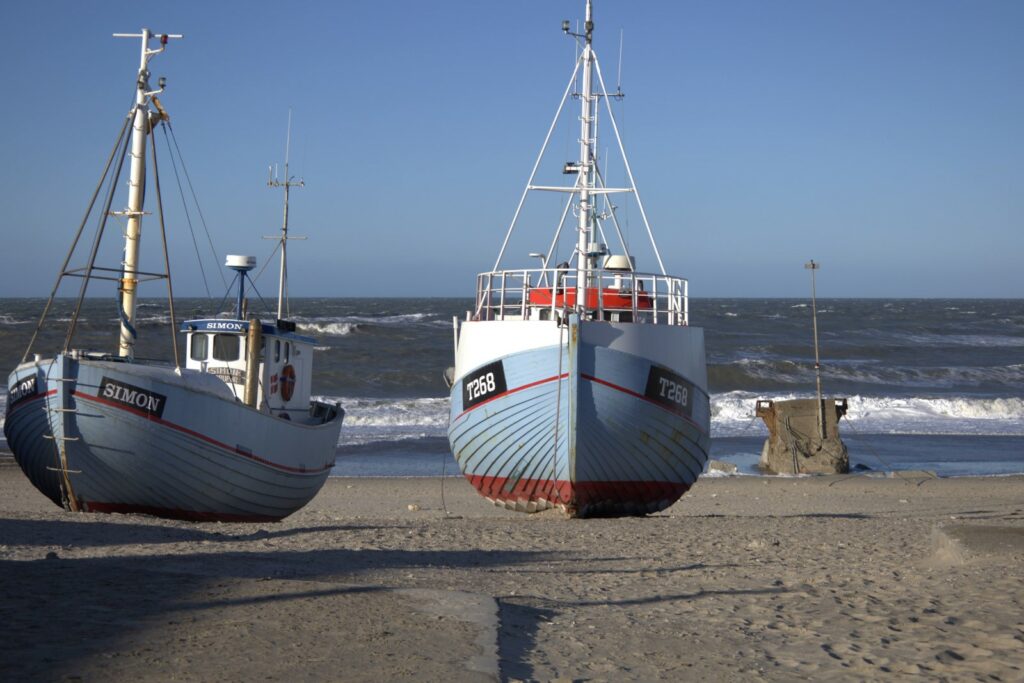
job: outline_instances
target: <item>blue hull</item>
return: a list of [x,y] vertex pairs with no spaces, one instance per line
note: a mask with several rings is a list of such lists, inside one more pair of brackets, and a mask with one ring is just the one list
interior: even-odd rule
[[[563,343],[509,353],[464,373],[453,383],[449,440],[462,472],[485,498],[511,509],[530,512],[557,506],[573,516],[634,515],[659,511],[673,504],[696,480],[706,464],[709,442],[710,404],[703,377],[687,377],[681,368],[668,367],[645,356],[614,348],[600,341],[609,323],[573,321]],[[704,361],[701,334],[699,356]],[[600,333],[588,335],[588,326]]]

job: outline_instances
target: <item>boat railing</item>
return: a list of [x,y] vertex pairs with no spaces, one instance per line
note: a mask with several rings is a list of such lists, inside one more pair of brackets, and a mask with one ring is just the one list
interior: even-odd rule
[[688,280],[672,276],[619,270],[589,270],[583,272],[582,283],[579,270],[571,269],[526,269],[494,271],[479,274],[477,280],[476,304],[471,318],[475,320],[559,320],[569,312],[579,312],[585,319],[688,326]]

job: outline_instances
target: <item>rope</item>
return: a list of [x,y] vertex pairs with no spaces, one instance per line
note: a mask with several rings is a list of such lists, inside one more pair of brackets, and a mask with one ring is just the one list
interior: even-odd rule
[[[895,469],[892,465],[883,459],[866,441],[862,441],[861,445],[866,447],[872,456],[876,458],[887,470],[893,473],[894,478],[901,478],[908,479],[911,477],[903,477],[899,471]],[[845,425],[849,427],[854,433],[857,439],[862,439],[863,437],[857,430],[853,428],[852,424],[845,414],[843,418],[845,421]],[[934,475],[928,478],[939,478]]]
[[[561,502],[560,496],[557,485],[557,452],[559,435],[560,417],[560,405],[562,382],[561,378],[562,374],[562,341],[564,333],[564,329],[560,323],[555,323],[559,325],[558,364],[558,369],[556,383],[556,410],[554,424],[554,437],[551,461],[552,461],[552,481],[556,494]],[[563,308],[564,306],[564,296],[563,298]]]
[[[560,402],[562,382],[562,340],[565,330],[569,323],[568,318],[568,309],[566,303],[566,297],[563,296],[563,313],[562,320],[566,321],[565,327],[559,322],[559,336],[558,355],[559,359],[557,379],[556,408],[554,435],[554,442],[552,454],[552,480],[555,496],[559,503],[566,505],[566,501],[562,499],[560,491],[557,484],[557,453],[559,433],[560,417]],[[567,338],[566,343],[567,354],[568,353],[569,341]]]
[[442,455],[442,471],[440,488],[441,502],[442,508],[446,516],[450,516],[451,512],[447,509],[445,497],[445,489],[446,469],[448,453],[444,452]]

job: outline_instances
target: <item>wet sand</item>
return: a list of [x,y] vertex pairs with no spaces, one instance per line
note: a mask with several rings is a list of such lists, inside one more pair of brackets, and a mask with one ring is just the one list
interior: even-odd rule
[[290,681],[513,680],[613,681],[694,680],[1024,680],[1024,477],[969,479],[831,477],[784,479],[741,477],[704,478],[676,505],[655,517],[570,521],[553,512],[527,516],[493,508],[460,479],[447,479],[442,495],[440,479],[332,479],[311,505],[280,524],[193,524],[129,515],[66,514],[36,492],[10,460],[0,460],[0,680],[286,680]]

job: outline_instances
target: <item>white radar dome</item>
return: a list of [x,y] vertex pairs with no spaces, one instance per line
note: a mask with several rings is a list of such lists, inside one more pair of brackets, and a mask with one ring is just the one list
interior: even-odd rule
[[227,255],[225,265],[226,266],[231,269],[244,272],[254,269],[256,265],[256,256],[236,255]]

